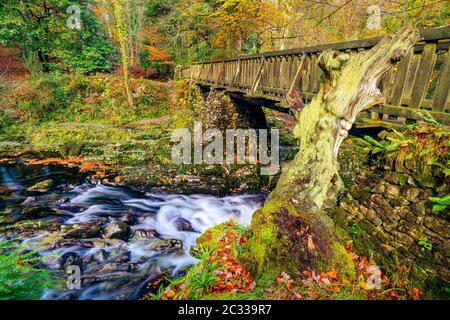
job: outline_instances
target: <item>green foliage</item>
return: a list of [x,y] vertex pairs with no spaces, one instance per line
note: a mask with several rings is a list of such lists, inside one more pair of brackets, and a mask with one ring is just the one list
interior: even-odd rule
[[374,155],[380,153],[386,152],[388,149],[386,142],[381,142],[369,136],[365,136],[364,139],[365,141],[369,143],[369,146],[366,147],[365,146],[364,151],[372,155]]
[[51,287],[55,280],[55,276],[51,271],[40,269],[35,265],[42,259],[33,251],[25,252],[21,246],[17,246],[11,241],[0,242],[0,300],[22,300],[39,299],[42,295],[45,289]]
[[[64,70],[88,73],[111,70],[110,60],[112,49],[92,12],[75,0],[55,0],[37,1],[25,0],[21,1],[5,0],[0,3],[0,45],[20,47],[28,59],[38,59],[44,71],[59,70]],[[72,5],[78,5],[81,9],[82,30],[67,28],[67,21],[71,14],[65,11]],[[28,61],[27,67],[36,66]]]
[[431,251],[432,249],[432,244],[428,242],[429,238],[425,236],[421,236],[418,240],[418,245],[423,249],[421,250]]
[[150,293],[148,296],[150,300],[160,300],[163,295],[176,287],[182,285],[183,291],[179,294],[189,300],[198,300],[204,296],[213,286],[216,282],[218,278],[215,272],[218,268],[216,263],[210,261],[211,257],[216,253],[216,249],[213,249],[209,246],[201,246],[200,244],[196,254],[200,261],[189,269],[185,275],[175,279],[168,279],[169,283],[167,286],[161,286],[156,293]]
[[432,186],[436,184],[437,180],[443,182],[450,172],[450,154],[449,150],[450,146],[450,132],[431,117],[425,113],[420,121],[412,125],[406,126],[399,130],[394,130],[383,132],[383,140],[379,141],[371,137],[367,136],[363,139],[358,139],[363,151],[368,154],[370,159],[377,159],[398,172],[406,172],[404,171],[416,172],[415,177],[421,185]]
[[446,210],[450,205],[450,195],[445,195],[447,196],[439,197],[431,197],[429,198],[432,203],[433,201],[433,206],[432,211],[435,212],[440,212]]
[[350,235],[353,239],[357,239],[359,234],[361,231],[360,227],[356,224],[352,224],[349,229],[348,231]]

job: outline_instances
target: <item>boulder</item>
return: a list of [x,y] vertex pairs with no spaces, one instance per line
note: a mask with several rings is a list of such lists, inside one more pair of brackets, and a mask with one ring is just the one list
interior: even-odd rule
[[153,241],[149,241],[144,245],[144,249],[150,251],[156,251],[160,253],[169,254],[176,253],[181,254],[182,252],[183,246],[181,241],[172,239],[170,240],[165,240],[159,239],[161,240]]
[[108,239],[118,239],[126,241],[128,238],[131,230],[129,225],[127,223],[123,222],[115,222],[108,224],[104,229],[104,237]]
[[146,230],[142,229],[135,230],[134,235],[134,236],[137,241],[141,240],[145,240],[152,239],[158,237],[158,234],[156,230],[154,229],[150,229]]
[[396,185],[388,185],[386,189],[386,193],[388,197],[395,198],[399,196],[400,194],[400,188]]
[[415,203],[419,201],[420,199],[419,200],[420,191],[416,188],[409,188],[411,189],[407,189],[405,193],[405,198],[409,201]]
[[28,192],[39,193],[45,193],[49,191],[52,188],[53,184],[53,180],[49,179],[44,181],[43,181],[36,184],[32,186],[27,189]]
[[63,238],[68,239],[86,239],[95,238],[99,237],[101,233],[101,229],[96,225],[92,224],[77,224],[73,225],[65,225],[61,227],[60,231],[62,234]]
[[120,221],[123,222],[127,223],[128,225],[132,225],[136,224],[136,220],[131,211],[129,211],[126,215],[121,218]]
[[181,217],[179,217],[174,220],[174,224],[178,231],[195,232],[196,232],[189,221]]

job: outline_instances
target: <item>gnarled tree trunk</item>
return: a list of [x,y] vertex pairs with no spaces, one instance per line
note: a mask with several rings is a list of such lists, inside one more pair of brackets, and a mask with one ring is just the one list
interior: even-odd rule
[[338,193],[342,190],[342,183],[338,173],[339,166],[337,159],[339,149],[360,112],[384,103],[385,99],[378,88],[381,76],[405,56],[418,39],[417,33],[407,26],[396,35],[385,37],[373,49],[360,53],[351,54],[328,51],[321,54],[319,65],[324,74],[319,92],[309,105],[302,110],[296,112],[298,123],[294,132],[300,143],[300,149],[294,160],[283,168],[283,172],[276,188],[269,198],[265,206],[254,215],[251,227],[252,238],[248,242],[243,258],[251,265],[257,262],[256,272],[271,269],[275,272],[312,269],[318,271],[336,268],[343,274],[351,275],[353,270],[350,260],[343,247],[336,241],[333,223],[322,210],[335,205]]

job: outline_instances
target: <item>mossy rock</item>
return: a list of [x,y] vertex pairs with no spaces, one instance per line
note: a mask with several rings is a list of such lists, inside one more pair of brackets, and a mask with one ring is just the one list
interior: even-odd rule
[[343,246],[338,242],[334,235],[334,227],[330,218],[324,213],[310,213],[298,212],[294,205],[282,200],[272,200],[254,214],[249,238],[242,251],[241,259],[249,270],[256,276],[261,276],[267,269],[276,272],[285,272],[292,274],[306,270],[313,270],[317,272],[328,271],[335,268],[343,278],[353,278],[355,274],[354,267],[350,257]]

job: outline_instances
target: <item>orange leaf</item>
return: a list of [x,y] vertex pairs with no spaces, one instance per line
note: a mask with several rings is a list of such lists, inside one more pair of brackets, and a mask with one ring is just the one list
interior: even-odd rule
[[337,280],[337,273],[336,269],[334,269],[330,270],[330,271],[326,273],[327,278],[331,281]]
[[417,288],[413,288],[410,293],[411,297],[415,300],[419,300],[421,298],[422,294],[422,292]]
[[288,282],[286,285],[287,289],[290,291],[292,291],[295,287],[294,283],[292,282]]

